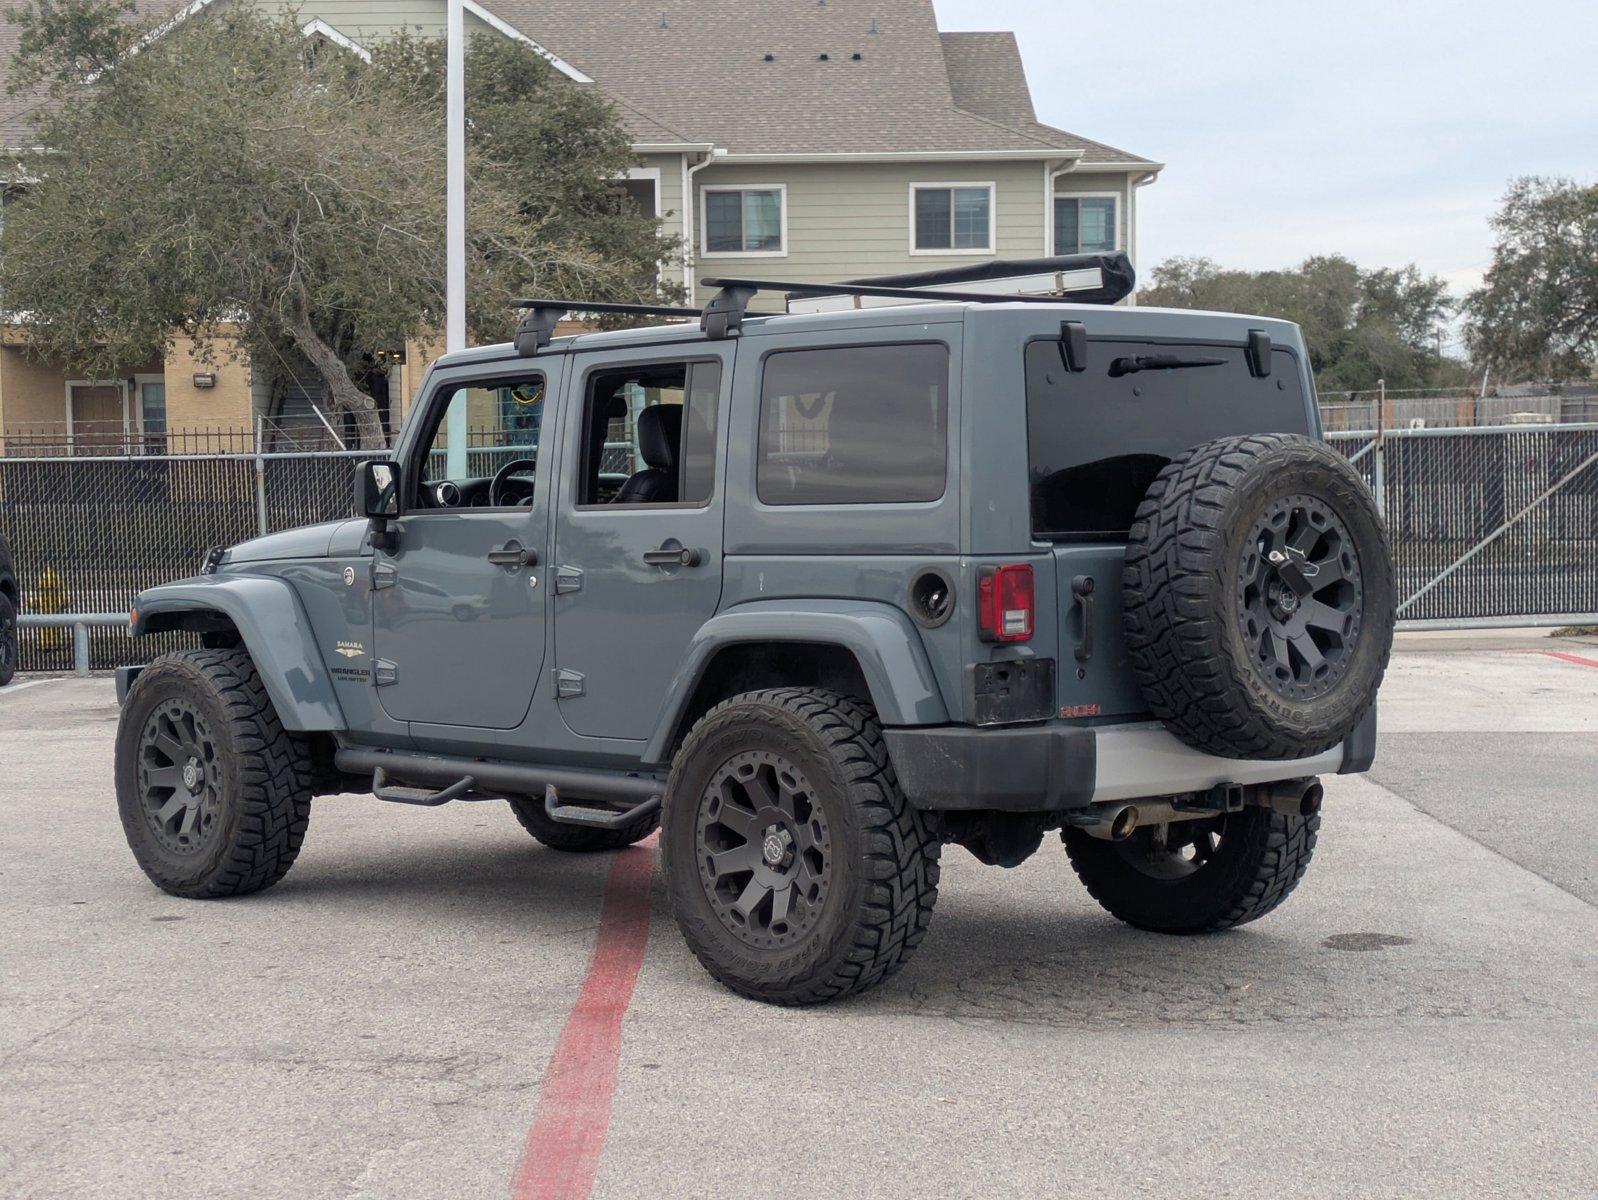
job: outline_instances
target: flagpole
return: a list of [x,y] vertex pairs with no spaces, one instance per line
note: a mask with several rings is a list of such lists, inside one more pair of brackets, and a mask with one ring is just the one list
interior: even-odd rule
[[[466,349],[465,290],[465,240],[466,222],[465,159],[464,0],[447,0],[446,51],[446,294],[445,351],[452,353]],[[463,396],[460,403],[451,405],[448,421],[447,477],[460,478],[466,475],[467,414]]]

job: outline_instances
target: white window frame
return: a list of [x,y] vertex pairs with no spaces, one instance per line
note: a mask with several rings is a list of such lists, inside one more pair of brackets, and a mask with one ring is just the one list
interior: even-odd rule
[[[701,258],[725,259],[738,258],[787,258],[789,253],[788,206],[786,183],[751,183],[729,184],[702,184],[699,189],[698,208],[700,235],[699,253]],[[708,195],[713,192],[748,192],[753,191],[774,191],[778,193],[780,226],[781,249],[757,251],[711,251],[708,247],[709,238],[708,217]]]
[[[909,184],[907,205],[908,221],[908,249],[911,256],[955,256],[976,257],[997,255],[997,189],[995,181],[967,180],[949,181],[914,181]],[[920,190],[949,190],[953,189],[986,189],[989,194],[988,242],[986,247],[918,248],[916,241],[916,193]],[[952,221],[952,198],[951,194],[951,241],[953,236]]]
[[[149,431],[145,428],[143,396],[143,387],[148,384],[159,384],[165,389],[166,381],[165,373],[134,373],[133,384],[129,398],[129,420],[130,429],[136,432],[142,438],[149,436]],[[170,422],[168,422],[168,432],[170,432]]]
[[1123,250],[1122,225],[1124,198],[1122,193],[1114,191],[1079,192],[1075,191],[1057,191],[1051,198],[1048,216],[1048,235],[1051,255],[1078,252],[1060,250],[1057,245],[1057,228],[1056,207],[1060,200],[1109,199],[1116,203],[1112,222],[1112,247],[1108,254]]
[[648,180],[653,182],[655,203],[653,216],[657,219],[662,218],[663,214],[662,206],[663,200],[661,188],[662,178],[661,168],[655,167],[631,167],[623,178],[630,181]]

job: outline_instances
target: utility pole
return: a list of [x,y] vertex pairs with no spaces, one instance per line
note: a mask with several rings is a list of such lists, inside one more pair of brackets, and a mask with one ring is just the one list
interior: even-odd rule
[[[446,36],[446,298],[445,347],[448,354],[466,349],[465,292],[466,268],[465,111],[464,56],[464,0],[448,0]],[[446,477],[461,478],[466,477],[468,427],[465,393],[452,400],[447,419]]]

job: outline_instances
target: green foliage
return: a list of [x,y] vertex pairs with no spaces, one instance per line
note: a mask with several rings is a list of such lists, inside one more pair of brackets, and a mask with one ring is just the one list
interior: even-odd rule
[[1492,262],[1481,287],[1465,301],[1467,340],[1474,356],[1502,373],[1548,378],[1584,378],[1598,370],[1598,184],[1583,187],[1571,180],[1530,177],[1514,180],[1491,224],[1497,237]]
[[[141,43],[152,27],[124,17],[123,0],[71,0],[70,18],[57,0],[35,0],[20,12],[23,77],[46,84],[56,99],[39,121],[38,181],[9,205],[0,247],[0,294],[8,311],[23,313],[32,350],[97,374],[158,356],[168,340],[183,331],[220,350],[236,343],[258,362],[302,359],[326,380],[334,408],[355,415],[364,445],[382,444],[372,399],[357,385],[373,354],[434,330],[443,322],[444,240],[442,47],[405,38],[381,52],[375,70],[343,50],[302,36],[291,13],[272,18],[243,5],[205,13]],[[481,38],[471,46],[469,75],[479,86],[468,149],[468,322],[477,340],[501,340],[512,329],[511,299],[532,291],[625,299],[655,299],[657,265],[676,251],[653,220],[623,206],[611,181],[632,163],[624,133],[604,103],[555,74],[533,50],[507,39]]]
[[1256,272],[1224,269],[1206,258],[1172,258],[1152,271],[1152,285],[1139,291],[1139,304],[1255,314],[1289,320],[1302,326],[1319,388],[1330,391],[1366,389],[1385,379],[1390,388],[1415,388],[1453,384],[1463,373],[1463,366],[1437,354],[1436,331],[1454,308],[1442,278],[1424,275],[1416,268],[1365,270],[1341,255],[1313,256],[1294,269]]

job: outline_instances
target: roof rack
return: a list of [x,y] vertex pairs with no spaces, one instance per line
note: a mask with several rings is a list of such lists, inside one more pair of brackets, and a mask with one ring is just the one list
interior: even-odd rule
[[519,355],[530,358],[550,343],[555,326],[563,317],[572,312],[642,316],[696,318],[702,315],[697,308],[558,299],[531,298],[512,301],[512,307],[526,312],[516,328],[514,343]]

